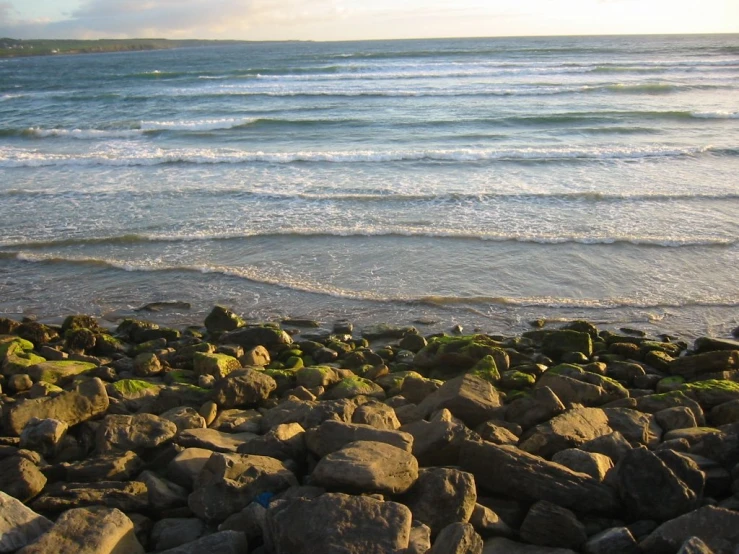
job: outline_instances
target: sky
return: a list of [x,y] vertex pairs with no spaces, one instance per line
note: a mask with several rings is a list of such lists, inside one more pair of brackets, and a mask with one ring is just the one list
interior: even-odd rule
[[739,0],[338,0],[0,0],[0,37],[24,38],[132,38],[136,37],[256,40],[347,40],[403,38],[564,35],[691,33],[739,33]]

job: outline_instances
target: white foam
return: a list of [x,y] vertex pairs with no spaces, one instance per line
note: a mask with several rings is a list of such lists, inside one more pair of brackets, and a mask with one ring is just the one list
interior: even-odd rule
[[60,137],[80,139],[85,139],[129,138],[141,136],[142,130],[132,129],[107,130],[101,129],[45,129],[37,127],[27,129],[27,133],[37,137],[45,138],[48,137]]
[[183,131],[205,131],[229,129],[245,125],[257,120],[253,118],[222,118],[218,119],[192,120],[150,121],[142,121],[139,128],[144,131],[164,130]]

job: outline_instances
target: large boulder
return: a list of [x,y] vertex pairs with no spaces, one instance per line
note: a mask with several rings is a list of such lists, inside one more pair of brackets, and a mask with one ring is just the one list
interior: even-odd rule
[[220,337],[220,344],[236,344],[247,350],[260,346],[270,349],[271,348],[292,344],[292,338],[285,331],[269,327],[255,326],[257,327],[243,327],[230,332],[226,333]]
[[212,392],[213,398],[220,408],[231,408],[256,406],[268,397],[277,387],[275,380],[271,377],[253,369],[245,368],[233,371],[224,378],[217,381]]
[[399,448],[383,443],[367,441],[358,441],[349,444],[337,451],[327,455],[318,463],[311,475],[313,483],[331,489],[339,489],[397,494],[406,492],[414,483],[418,477],[418,463],[411,453]]
[[473,437],[474,433],[464,425],[458,422],[436,419],[432,421],[419,420],[402,426],[400,430],[411,435],[413,439],[412,452],[420,465],[426,467],[440,465],[456,465],[458,460],[461,447],[465,440]]
[[15,436],[20,436],[25,426],[32,418],[45,419],[54,419],[64,422],[70,427],[93,418],[106,412],[109,405],[109,400],[105,386],[99,378],[92,378],[79,383],[74,390],[62,393],[58,395],[24,400],[8,406],[5,414],[5,427],[8,433]]
[[543,337],[541,346],[544,353],[549,356],[558,359],[563,355],[568,353],[577,352],[589,357],[593,354],[593,345],[591,336],[587,333],[584,333],[572,330],[558,330],[549,332]]
[[542,386],[534,389],[530,395],[523,396],[512,401],[507,407],[505,414],[506,421],[518,424],[525,430],[538,424],[549,420],[555,416],[565,411],[565,406],[553,391],[548,386]]
[[409,452],[412,451],[413,435],[402,431],[377,429],[368,425],[341,422],[332,420],[327,420],[317,427],[308,431],[305,436],[308,449],[319,457],[323,457],[342,448],[351,442],[360,441],[368,441],[385,443]]
[[640,543],[641,551],[658,554],[676,552],[685,541],[692,537],[698,537],[717,554],[734,554],[736,546],[739,542],[739,512],[713,506],[705,506],[666,522],[659,526],[645,539]]
[[207,521],[221,521],[244,508],[259,495],[265,492],[276,493],[298,484],[296,477],[282,462],[276,459],[262,456],[234,454],[214,453],[209,458],[194,483],[194,489],[188,500],[189,508],[199,517]]
[[222,333],[234,330],[245,325],[244,320],[229,309],[222,306],[216,305],[206,317],[204,323],[209,333]]
[[727,371],[731,371],[739,369],[739,350],[718,350],[694,355],[677,358],[670,362],[669,367],[669,371],[674,375],[678,375],[690,379],[711,373],[717,373]]
[[35,464],[24,457],[18,456],[11,456],[4,459],[0,459],[0,491],[18,499],[22,502],[28,502],[42,491],[47,482],[47,478],[38,468]]
[[27,507],[19,500],[5,493],[0,490],[0,553],[8,553],[13,552],[33,542],[52,527],[52,522]]
[[147,509],[148,505],[148,491],[146,485],[139,481],[120,482],[114,481],[101,481],[94,483],[71,483],[59,482],[47,487],[44,493],[33,502],[32,506],[36,511],[57,513],[74,508],[101,506],[118,509],[124,512],[135,512]]
[[598,408],[581,408],[566,411],[547,422],[542,423],[533,428],[526,438],[521,442],[520,447],[524,451],[544,457],[549,458],[557,452],[569,448],[578,446],[597,437],[609,434],[612,430],[608,423],[608,419],[604,411]]
[[603,410],[612,429],[619,432],[633,445],[644,445],[650,448],[654,448],[659,444],[662,434],[662,430],[652,414],[648,414],[635,410],[627,408],[604,408]]
[[51,552],[62,554],[143,554],[144,550],[136,536],[133,522],[120,510],[96,506],[87,508],[79,508],[68,510],[57,519],[52,528],[34,543],[20,550],[18,554],[47,554]]
[[410,510],[404,505],[393,502],[385,502],[366,496],[351,496],[343,494],[325,494],[313,499],[297,498],[271,504],[267,513],[268,540],[272,544],[275,554],[395,554],[405,554],[409,545],[412,517]]
[[456,522],[448,525],[440,532],[433,545],[427,554],[483,554],[483,541],[481,537],[469,523]]
[[488,420],[493,419],[504,411],[500,395],[493,385],[478,377],[468,373],[445,382],[440,388],[426,397],[419,405],[420,412],[426,416],[440,409],[447,409],[456,417],[463,421],[468,427],[472,428]]
[[215,552],[219,554],[242,554],[247,552],[247,540],[245,535],[241,532],[230,530],[226,530],[210,534],[188,543],[169,549],[161,551],[160,554],[200,554],[204,552]]
[[137,414],[132,416],[128,415],[108,415],[98,427],[96,433],[96,448],[98,452],[105,453],[116,451],[138,450],[156,447],[169,441],[177,434],[177,426],[170,421],[151,414]]
[[193,368],[196,375],[210,375],[217,379],[222,379],[233,371],[241,368],[241,362],[234,357],[225,354],[213,353],[196,352],[193,357]]
[[537,501],[530,509],[519,531],[520,537],[527,542],[544,546],[571,548],[578,548],[586,541],[587,537],[585,526],[580,522],[572,511],[546,501]]
[[512,446],[499,446],[489,443],[466,441],[461,450],[459,464],[463,469],[472,473],[478,486],[492,493],[532,500],[546,500],[555,504],[587,513],[612,514],[618,510],[618,501],[613,491],[588,475],[575,472],[563,466],[522,451]]
[[198,429],[190,429],[183,432],[176,438],[176,443],[182,446],[190,448],[202,448],[218,452],[237,452],[239,448],[246,443],[256,438],[256,434],[248,432],[234,433],[227,433],[208,428],[202,428]]
[[477,496],[474,477],[469,473],[449,468],[430,468],[421,470],[417,481],[403,499],[403,503],[410,508],[414,519],[427,525],[431,530],[432,537],[437,535],[445,526],[458,522],[463,523],[468,522],[474,510]]
[[59,386],[64,386],[73,380],[76,376],[87,373],[97,368],[96,364],[85,362],[64,360],[58,361],[45,361],[28,368],[27,372],[34,382],[42,381]]

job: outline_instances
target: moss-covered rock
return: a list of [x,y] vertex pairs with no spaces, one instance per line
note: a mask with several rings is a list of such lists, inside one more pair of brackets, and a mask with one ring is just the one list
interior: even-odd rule
[[116,396],[127,399],[132,398],[138,398],[144,395],[149,395],[154,393],[158,393],[162,386],[154,384],[144,380],[134,379],[123,379],[115,382],[108,386],[108,387],[113,389],[117,394]]
[[303,360],[300,356],[290,356],[285,362],[285,369],[288,369],[294,371],[305,366]]
[[730,401],[739,399],[739,383],[725,380],[707,380],[683,384],[679,390],[685,393],[688,397],[692,398],[698,402],[704,410],[709,410],[716,406]]
[[473,366],[468,372],[481,378],[493,384],[498,383],[501,379],[501,375],[498,369],[495,359],[492,355],[486,355]]
[[2,373],[7,376],[13,375],[19,373],[28,373],[28,368],[46,361],[44,358],[33,353],[21,350],[14,351],[14,353],[7,355],[2,363]]
[[96,346],[96,335],[92,330],[85,328],[73,328],[75,329],[70,329],[64,333],[65,340],[65,344],[68,350],[75,351],[90,351]]
[[324,387],[328,387],[340,381],[341,378],[335,370],[328,366],[311,366],[298,369],[295,373],[297,381],[297,385],[305,387],[309,389],[315,388],[320,386]]
[[384,399],[386,395],[382,387],[371,381],[357,376],[345,377],[325,393],[324,398],[329,399],[338,399],[351,398],[362,395],[369,396],[381,399]]
[[209,333],[222,333],[234,330],[245,325],[245,321],[228,308],[218,305],[214,307],[206,318],[204,323]]
[[560,357],[564,354],[574,352],[578,352],[588,357],[592,356],[593,350],[593,342],[590,334],[572,330],[556,330],[549,333],[543,337],[541,347],[544,354],[556,358]]
[[198,375],[193,370],[181,369],[175,369],[177,370],[172,370],[165,373],[164,378],[165,382],[169,385],[178,384],[196,384]]
[[263,373],[271,377],[275,382],[277,386],[276,392],[280,394],[284,391],[295,387],[297,383],[297,376],[296,371],[289,369],[264,369]]
[[116,354],[126,354],[128,350],[128,347],[125,343],[109,334],[105,333],[99,333],[95,335],[95,345],[93,351],[94,354],[100,356],[112,356]]
[[100,327],[97,321],[93,316],[87,315],[71,315],[66,317],[61,327],[62,333],[66,335],[67,331],[78,329],[88,329],[94,331],[98,331]]
[[656,386],[656,393],[664,393],[679,390],[685,382],[685,378],[681,376],[672,376],[661,379]]
[[375,383],[381,386],[386,392],[388,396],[400,395],[403,383],[407,378],[424,379],[422,375],[415,371],[408,370],[406,371],[391,372],[376,379]]
[[33,350],[34,346],[30,341],[11,335],[0,336],[0,363],[7,356],[18,351],[29,351]]
[[60,361],[45,361],[29,367],[27,372],[35,382],[43,381],[52,384],[63,386],[71,381],[76,377],[94,371],[97,367],[94,363],[62,360]]
[[163,368],[159,359],[155,353],[151,352],[145,352],[136,356],[134,360],[134,372],[137,376],[144,377],[152,376],[160,373]]
[[193,356],[193,367],[196,375],[210,375],[219,380],[229,374],[233,370],[241,368],[241,364],[238,359],[224,354],[196,352]]
[[414,364],[421,369],[438,369],[450,374],[468,370],[488,354],[494,358],[499,371],[508,368],[508,357],[505,350],[501,347],[501,343],[485,335],[469,335],[467,336],[451,337],[445,336],[432,338],[426,347],[420,350],[414,359]]
[[39,346],[49,343],[59,338],[59,334],[54,328],[34,321],[28,321],[22,323],[15,331],[18,336],[34,343],[34,345]]
[[509,370],[502,373],[500,381],[498,385],[504,389],[523,389],[532,387],[536,381],[535,376],[515,370]]

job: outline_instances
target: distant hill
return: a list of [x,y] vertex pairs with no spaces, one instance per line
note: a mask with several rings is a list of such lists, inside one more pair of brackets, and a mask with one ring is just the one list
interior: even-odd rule
[[188,40],[148,39],[111,39],[89,40],[56,40],[52,39],[36,40],[23,40],[8,38],[0,38],[0,57],[13,57],[64,54],[79,54],[113,52],[167,49],[198,46],[211,46],[229,44],[237,44],[243,41]]

